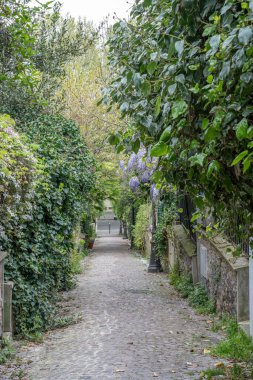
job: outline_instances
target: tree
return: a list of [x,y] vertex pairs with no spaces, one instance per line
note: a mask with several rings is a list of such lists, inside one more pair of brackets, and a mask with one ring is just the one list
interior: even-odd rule
[[[226,220],[226,214],[238,215],[240,229],[246,224],[246,234],[252,221],[253,206],[252,199],[253,172],[252,167],[252,136],[253,42],[252,22],[253,10],[253,1],[239,3],[233,0],[224,2],[205,0],[183,2],[182,0],[164,1],[143,0],[136,3],[133,8],[129,22],[121,21],[114,25],[112,35],[109,39],[109,60],[112,73],[111,84],[104,93],[105,102],[118,104],[123,115],[131,118],[132,123],[126,134],[118,132],[115,138],[120,146],[124,140],[127,150],[140,146],[140,141],[151,149],[151,155],[159,157],[159,164],[154,179],[159,182],[168,182],[177,186],[178,190],[191,194],[199,210],[211,210],[217,220]],[[234,217],[230,215],[227,219],[234,224]]]

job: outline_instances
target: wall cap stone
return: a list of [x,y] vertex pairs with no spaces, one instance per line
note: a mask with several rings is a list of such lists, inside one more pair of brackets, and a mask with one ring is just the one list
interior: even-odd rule
[[3,251],[0,251],[0,262],[4,260],[8,255],[8,253]]
[[190,256],[191,258],[197,256],[197,253],[196,246],[189,236],[189,235],[184,227],[185,226],[183,226],[179,224],[175,224],[174,226],[173,224],[173,231],[175,236],[178,240],[182,246],[189,258]]
[[232,254],[236,251],[236,248],[229,242],[224,238],[220,236],[216,236],[216,237],[205,239],[200,239],[205,241],[205,240],[210,242],[211,244],[217,251],[225,260],[231,267],[234,271],[237,271],[243,268],[249,267],[249,262],[248,260],[245,256],[237,257]]

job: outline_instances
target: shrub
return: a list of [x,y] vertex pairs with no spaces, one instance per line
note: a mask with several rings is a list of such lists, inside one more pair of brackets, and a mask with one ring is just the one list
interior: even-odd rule
[[139,207],[136,217],[136,222],[133,231],[134,238],[134,242],[135,246],[143,252],[145,251],[145,239],[146,233],[150,223],[150,214],[151,208],[150,204],[144,204]]
[[54,295],[57,291],[69,288],[73,283],[71,269],[71,253],[74,248],[73,232],[80,219],[80,215],[89,202],[89,193],[94,182],[93,162],[77,127],[74,123],[58,116],[41,115],[36,117],[27,115],[25,121],[18,123],[17,129],[27,135],[27,144],[35,149],[38,160],[36,180],[32,189],[29,194],[29,207],[23,208],[24,202],[15,211],[2,226],[5,232],[5,238],[0,235],[0,242],[4,249],[10,253],[6,263],[6,279],[14,282],[13,297],[13,306],[16,324],[16,332],[25,335],[30,335],[46,328],[53,316],[54,309],[53,305]]

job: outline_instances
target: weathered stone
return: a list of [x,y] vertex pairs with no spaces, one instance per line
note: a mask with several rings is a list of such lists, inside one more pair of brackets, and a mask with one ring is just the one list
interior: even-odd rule
[[3,323],[3,336],[10,339],[12,336],[13,331],[12,312],[12,296],[13,282],[6,282],[8,283],[4,283],[4,304]]
[[194,283],[198,282],[197,252],[196,245],[189,236],[185,228],[181,225],[173,225],[173,231],[174,235],[173,239],[169,239],[168,248],[169,262],[172,269],[176,264],[179,268],[180,273],[181,272],[190,274],[192,278]]
[[7,256],[7,252],[0,251],[0,338],[2,337],[3,333],[3,315],[4,297],[4,260]]
[[[214,239],[198,239],[198,254],[200,281],[207,289],[211,297],[215,302],[217,310],[220,311],[226,312],[237,317],[238,322],[248,320],[249,318],[249,266],[247,258],[243,257],[236,257],[232,254],[236,249],[227,241],[219,236]],[[207,251],[207,272],[205,277],[201,272],[200,263],[201,247],[205,247]]]

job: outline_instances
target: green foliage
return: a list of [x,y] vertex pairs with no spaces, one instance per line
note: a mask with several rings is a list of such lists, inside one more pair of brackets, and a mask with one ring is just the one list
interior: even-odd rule
[[235,320],[229,319],[225,326],[225,331],[227,334],[227,339],[223,340],[212,350],[213,354],[223,358],[232,359],[239,361],[248,362],[253,360],[253,345],[252,338],[246,335],[243,330],[241,330]]
[[184,298],[188,298],[193,291],[194,291],[194,287],[190,275],[179,275],[178,271],[175,269],[176,270],[172,270],[169,276],[170,280],[170,284],[174,286],[180,293],[180,295]]
[[76,21],[68,16],[63,19],[60,15],[60,4],[55,1],[49,2],[44,5],[37,1],[35,5],[29,0],[4,0],[0,10],[0,79],[1,83],[0,112],[14,115],[19,114],[36,105],[39,109],[47,107],[55,110],[62,106],[62,102],[59,97],[56,102],[55,95],[60,86],[60,81],[65,75],[66,64],[75,58],[83,55],[95,40],[95,33],[93,27],[84,21]]
[[142,253],[145,253],[145,241],[146,233],[148,229],[150,222],[150,215],[151,209],[150,204],[144,204],[139,207],[136,217],[136,222],[133,229],[134,243],[137,249],[138,249],[142,251]]
[[179,274],[178,268],[173,268],[169,276],[170,282],[179,292],[182,297],[188,299],[190,305],[196,309],[199,313],[204,314],[211,314],[215,312],[215,306],[213,301],[209,297],[207,292],[205,288],[200,284],[193,285],[190,275]]
[[217,374],[217,370],[219,370],[221,375],[225,375],[225,379],[236,380],[241,380],[252,379],[253,373],[253,343],[251,338],[249,337],[241,330],[236,321],[229,316],[220,316],[218,320],[215,320],[214,331],[218,331],[221,330],[227,334],[226,338],[219,342],[211,351],[213,355],[224,358],[233,360],[233,365],[222,365],[217,368],[205,370],[201,375],[201,379],[212,379]]
[[[5,233],[0,236],[1,247],[10,253],[6,263],[6,279],[14,281],[13,300],[13,305],[16,322],[16,332],[28,336],[40,333],[49,323],[50,318],[53,318],[53,304],[54,294],[59,290],[67,289],[72,284],[71,261],[71,253],[74,248],[73,232],[80,219],[80,215],[88,205],[91,189],[94,183],[93,162],[77,127],[74,123],[59,116],[40,115],[36,117],[27,115],[25,121],[17,123],[16,128],[26,134],[28,147],[36,148],[36,155],[40,163],[37,169],[36,180],[30,193],[25,192],[25,196],[29,196],[29,204],[25,209],[24,202],[19,203],[19,208],[6,220],[1,220],[1,229]],[[11,151],[11,157],[15,157]]]
[[[119,141],[118,146],[123,145],[128,152],[137,140],[150,148],[153,154],[159,157],[159,170],[164,175],[159,178],[158,182],[166,181],[173,184],[182,192],[190,194],[201,211],[207,208],[212,211],[216,219],[222,219],[224,212],[239,214],[242,225],[251,225],[253,208],[252,199],[253,171],[252,165],[253,155],[252,149],[253,113],[252,103],[253,83],[253,44],[252,21],[253,15],[252,2],[239,2],[235,0],[217,1],[203,0],[182,2],[181,0],[140,0],[134,5],[129,21],[119,21],[113,27],[113,31],[108,43],[109,49],[109,62],[114,75],[111,76],[111,86],[104,90],[104,99],[107,104],[117,103],[122,112],[122,117],[131,117],[131,127],[126,131],[118,132]],[[167,128],[166,139],[163,134]],[[226,220],[232,220],[231,214]]]
[[211,380],[214,376],[224,375],[224,368],[215,368],[213,369],[208,369],[202,372],[201,375],[201,379]]
[[172,227],[178,215],[176,201],[176,197],[171,188],[168,194],[167,192],[167,196],[162,203],[162,208],[160,212],[158,212],[158,221],[155,233],[155,238],[156,252],[158,257],[162,258],[167,252],[167,246],[168,238],[173,236]]
[[188,299],[190,305],[197,309],[197,311],[201,313],[202,314],[210,314],[215,312],[215,307],[214,302],[210,299],[206,290],[202,285],[198,284],[199,285],[195,285],[193,290],[189,296]]
[[13,358],[15,354],[15,352],[14,348],[13,348],[8,340],[3,339],[1,340],[0,341],[0,365],[5,363],[9,360]]

